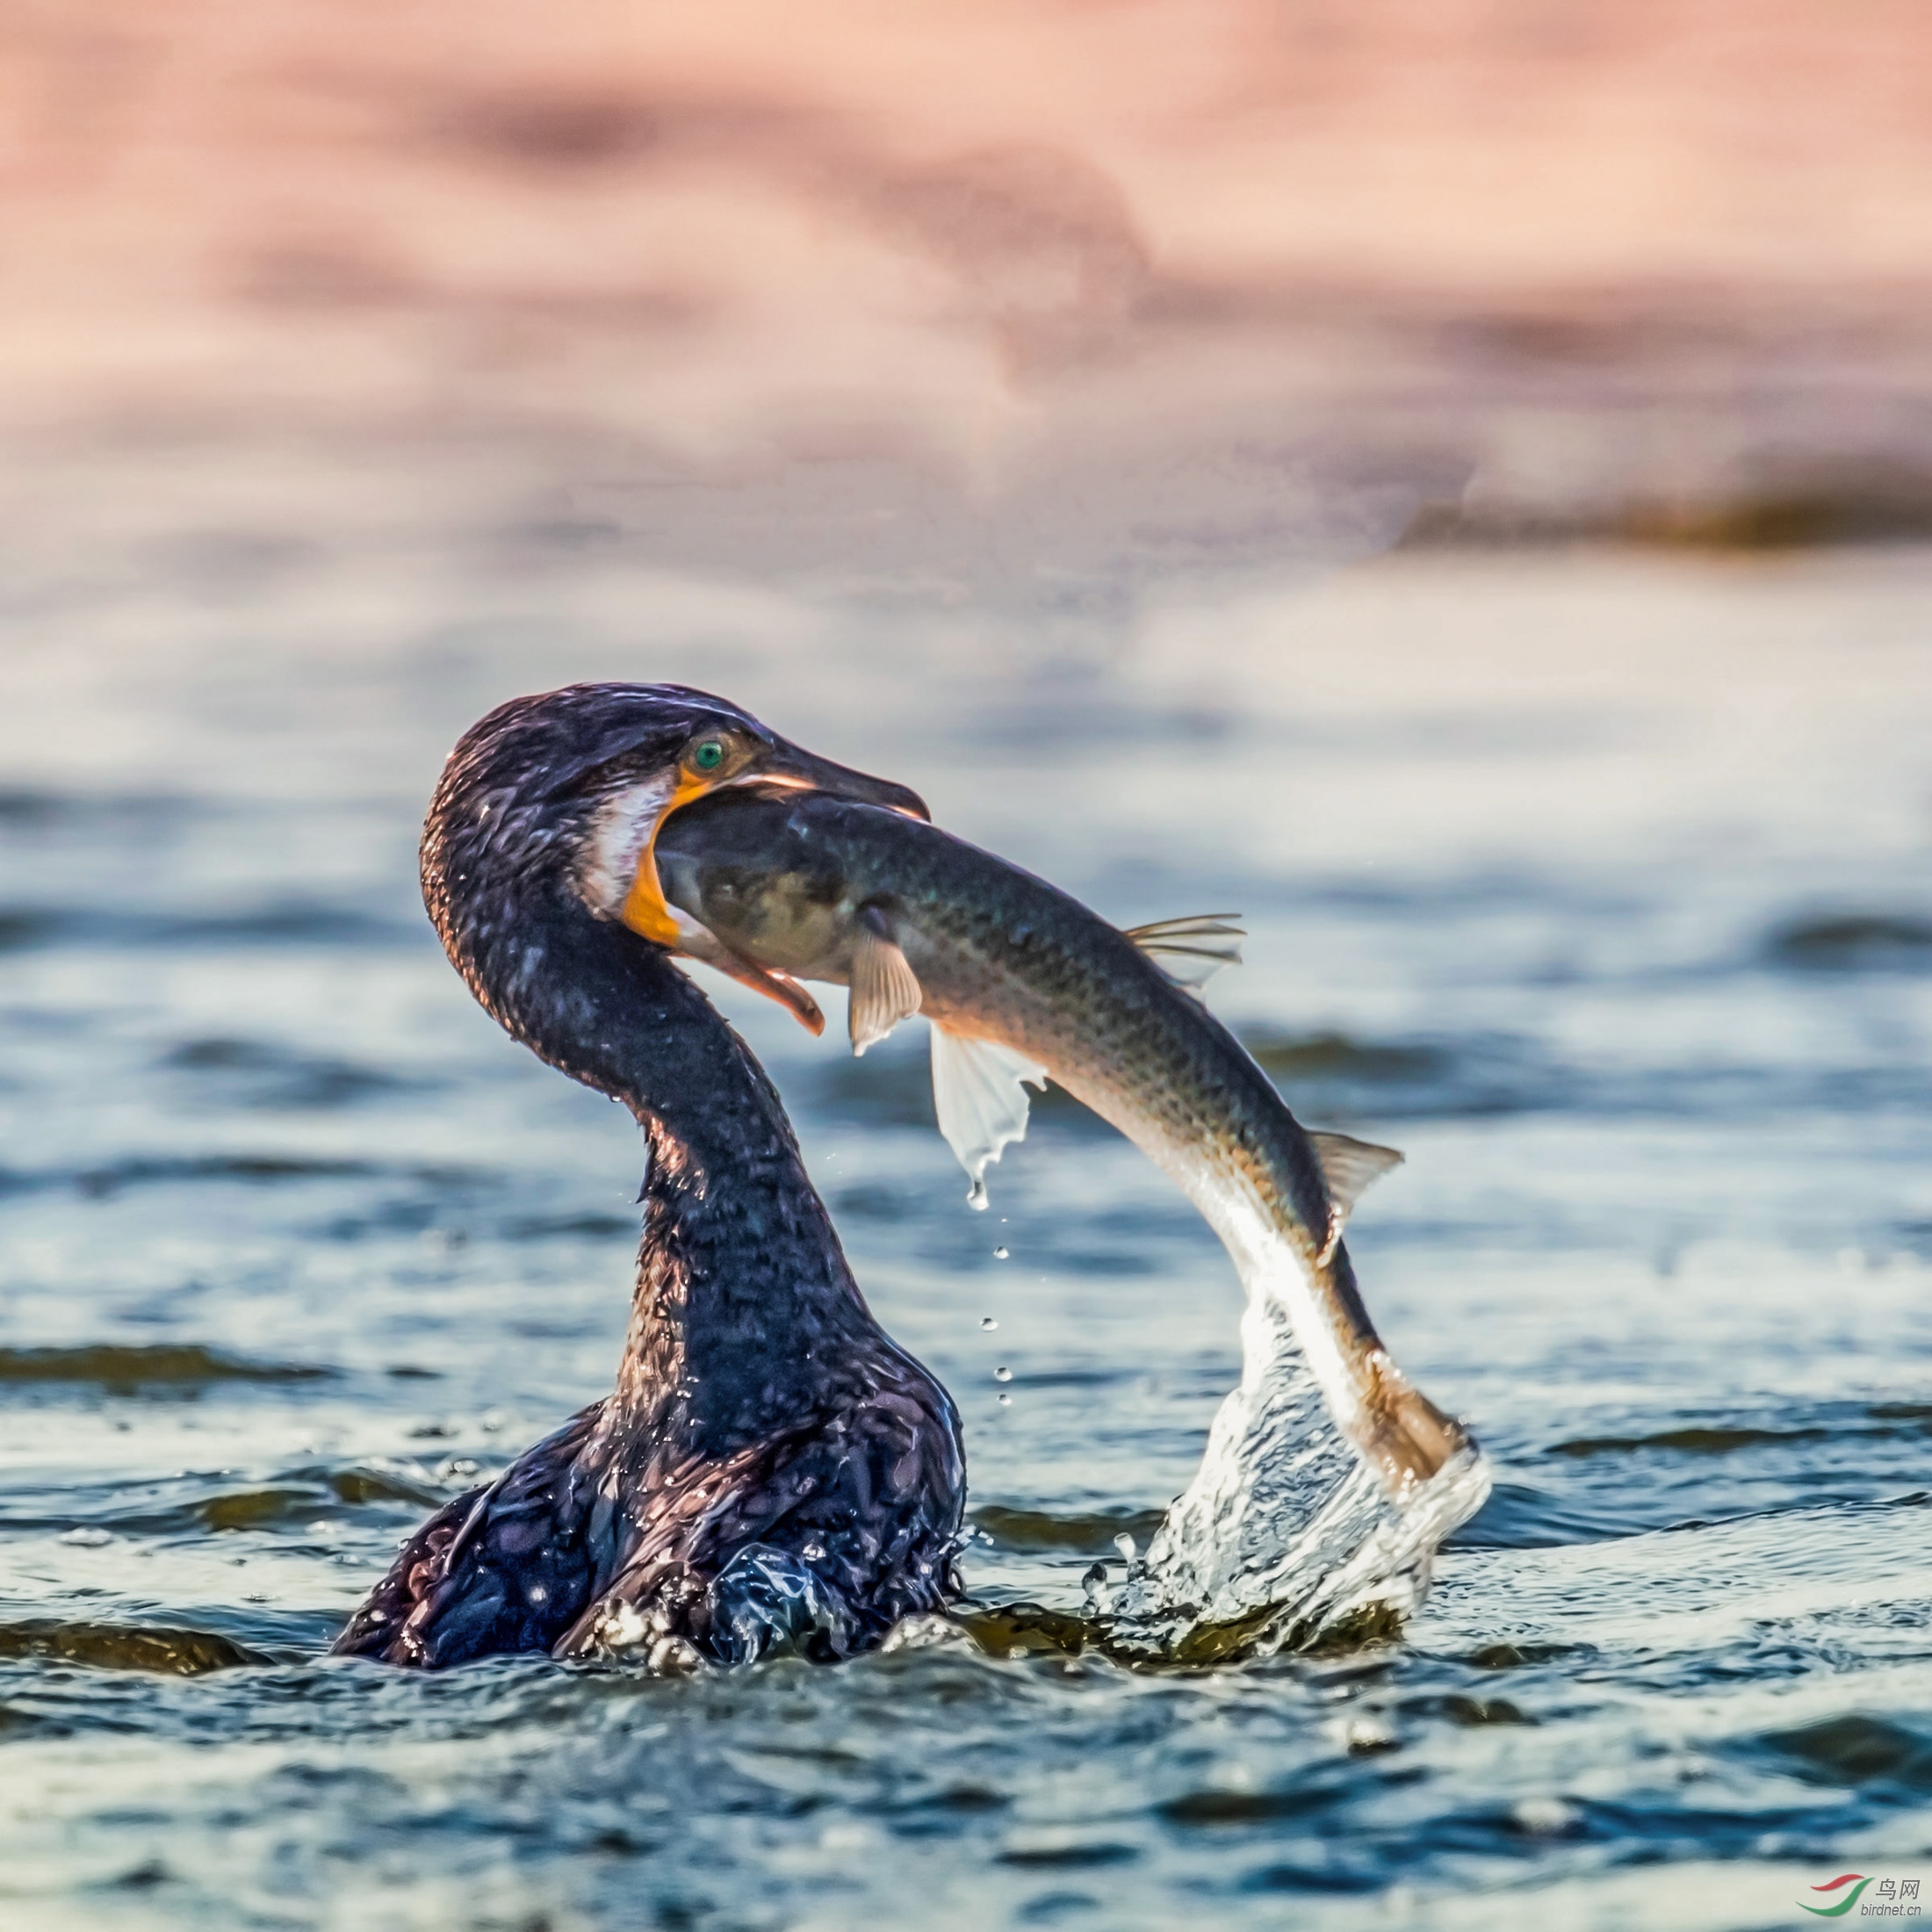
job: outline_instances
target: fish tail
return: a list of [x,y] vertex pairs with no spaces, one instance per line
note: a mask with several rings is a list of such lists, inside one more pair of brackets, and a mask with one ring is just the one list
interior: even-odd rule
[[1392,1493],[1400,1498],[1436,1476],[1449,1462],[1471,1447],[1471,1438],[1460,1424],[1438,1408],[1410,1383],[1384,1350],[1372,1350],[1365,1364],[1366,1389],[1356,1432],[1359,1447],[1379,1471]]

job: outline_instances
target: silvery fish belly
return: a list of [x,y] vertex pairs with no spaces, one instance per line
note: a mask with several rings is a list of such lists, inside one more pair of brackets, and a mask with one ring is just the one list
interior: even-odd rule
[[859,1053],[914,1013],[929,1020],[938,1121],[984,1206],[985,1167],[1026,1128],[1028,1085],[1058,1084],[1118,1128],[1178,1182],[1228,1247],[1246,1288],[1241,1383],[1222,1404],[1200,1469],[1107,1608],[1120,1643],[1181,1652],[1233,1625],[1250,1650],[1307,1635],[1368,1606],[1412,1607],[1442,1537],[1481,1506],[1489,1477],[1471,1437],[1409,1382],[1384,1348],[1361,1302],[1342,1231],[1359,1193],[1402,1157],[1351,1136],[1304,1130],[1255,1063],[1199,997],[1207,975],[1237,958],[1238,928],[1213,914],[1120,932],[1048,883],[922,821],[821,794],[720,792],[672,816],[656,842],[660,881],[693,953],[798,1006],[797,978],[847,985],[852,1045]]

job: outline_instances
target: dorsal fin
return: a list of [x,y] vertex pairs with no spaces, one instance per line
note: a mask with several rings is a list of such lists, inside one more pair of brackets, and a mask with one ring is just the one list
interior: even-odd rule
[[1325,1265],[1332,1258],[1347,1220],[1361,1193],[1377,1179],[1403,1162],[1405,1157],[1397,1150],[1335,1132],[1316,1130],[1308,1134],[1326,1180],[1330,1203],[1330,1224],[1316,1264]]
[[889,920],[879,908],[869,905],[860,912],[853,956],[847,1026],[855,1056],[862,1056],[868,1047],[886,1036],[898,1021],[919,1011],[922,996],[919,982],[891,933]]
[[970,1204],[983,1210],[988,1204],[983,1175],[988,1162],[998,1159],[1005,1144],[1025,1136],[1030,1103],[1022,1081],[1045,1088],[1047,1071],[1013,1049],[992,1041],[955,1034],[934,1023],[930,1032],[934,1097],[940,1129],[970,1178]]
[[1123,934],[1158,965],[1170,979],[1185,990],[1196,993],[1222,967],[1240,963],[1244,929],[1233,923],[1239,914],[1203,914],[1154,922],[1123,930]]

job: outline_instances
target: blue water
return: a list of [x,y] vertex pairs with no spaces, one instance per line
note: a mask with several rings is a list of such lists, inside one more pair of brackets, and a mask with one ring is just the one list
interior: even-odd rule
[[[1361,1925],[1773,1926],[1842,1870],[1932,1880],[1932,558],[1908,552],[1749,564],[1575,557],[1390,559],[1310,586],[1152,607],[1112,637],[1029,642],[947,618],[652,577],[612,557],[479,571],[473,558],[348,549],[208,581],[18,571],[0,665],[0,1921],[9,1926],[728,1928]],[[1056,879],[1121,921],[1239,909],[1250,962],[1211,990],[1306,1120],[1395,1142],[1409,1164],[1366,1199],[1350,1235],[1370,1308],[1409,1374],[1473,1425],[1496,1465],[1493,1500],[1441,1555],[1434,1595],[1398,1642],[1193,1674],[1140,1675],[1054,1646],[1052,1620],[981,1616],[979,1645],[669,1683],[518,1658],[428,1678],[322,1659],[328,1640],[413,1524],[609,1387],[627,1314],[639,1150],[627,1118],[515,1049],[471,1003],[421,919],[412,848],[439,758],[468,719],[514,691],[599,675],[680,678],[727,691],[810,746],[919,785],[941,822]],[[1150,1530],[1192,1471],[1237,1362],[1238,1287],[1213,1237],[1132,1149],[1063,1097],[993,1171],[985,1216],[932,1126],[917,1025],[861,1062],[711,980],[778,1079],[875,1309],[955,1390],[969,1431],[974,1604],[1078,1611],[1083,1573]]]

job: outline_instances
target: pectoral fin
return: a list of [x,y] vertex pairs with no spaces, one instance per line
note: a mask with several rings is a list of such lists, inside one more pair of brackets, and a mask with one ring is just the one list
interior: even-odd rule
[[1405,1157],[1396,1150],[1334,1132],[1311,1131],[1308,1135],[1323,1170],[1330,1197],[1331,1216],[1317,1263],[1324,1266],[1332,1257],[1348,1218],[1361,1193],[1379,1178],[1403,1162]]
[[920,1011],[921,991],[915,975],[893,936],[886,916],[877,907],[868,907],[860,912],[851,972],[848,1024],[854,1056],[862,1056],[869,1046],[885,1037],[898,1021]]
[[939,1128],[972,1181],[968,1201],[982,1210],[988,1204],[983,1175],[988,1162],[998,1159],[1005,1144],[1024,1137],[1030,1104],[1023,1081],[1045,1088],[1047,1071],[1013,1049],[993,1042],[954,1034],[935,1024],[931,1032],[932,1077]]
[[1195,994],[1222,967],[1240,963],[1243,930],[1232,922],[1237,914],[1193,915],[1128,928],[1122,934],[1157,964],[1175,984]]

